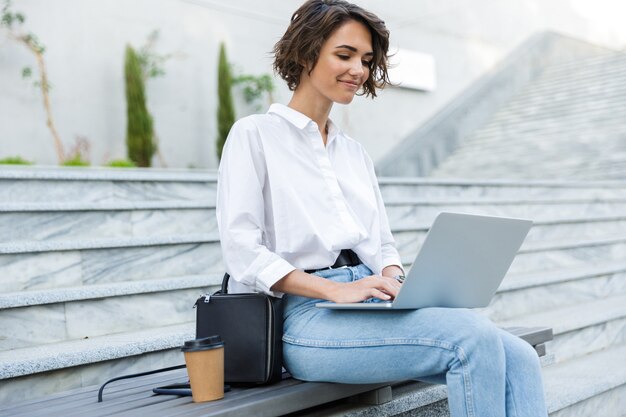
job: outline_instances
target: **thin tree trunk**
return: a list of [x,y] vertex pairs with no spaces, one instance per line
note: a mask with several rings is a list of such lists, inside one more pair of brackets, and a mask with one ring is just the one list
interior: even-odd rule
[[58,162],[61,163],[65,160],[65,154],[63,144],[57,131],[53,120],[48,91],[49,87],[45,66],[42,54],[34,48],[27,44],[35,55],[40,72],[41,82],[40,88],[42,92],[43,102],[46,113],[47,119],[46,123],[52,134],[54,141],[55,149],[57,156]]
[[38,48],[33,45],[25,35],[17,35],[13,33],[8,36],[22,43],[35,55],[39,70],[40,76],[40,88],[42,93],[43,103],[46,113],[47,122],[46,123],[53,136],[55,150],[59,164],[65,161],[65,156],[64,147],[54,123],[48,94],[49,86],[45,65],[42,53]]
[[161,167],[165,168],[168,166],[167,165],[163,156],[160,150],[160,140],[155,131],[153,135],[156,145],[156,153]]

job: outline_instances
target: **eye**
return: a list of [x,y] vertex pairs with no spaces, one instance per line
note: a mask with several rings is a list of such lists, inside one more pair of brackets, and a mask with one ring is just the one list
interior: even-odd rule
[[363,66],[370,67],[372,63],[372,61],[363,60],[362,63]]
[[350,58],[350,56],[346,55],[338,55],[338,57],[342,60],[349,60]]

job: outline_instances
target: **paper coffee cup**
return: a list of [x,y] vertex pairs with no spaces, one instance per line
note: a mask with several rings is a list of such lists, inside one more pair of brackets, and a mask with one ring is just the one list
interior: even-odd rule
[[194,340],[186,341],[181,350],[184,352],[187,370],[190,381],[193,402],[202,402],[220,399],[224,397],[224,343],[218,335]]

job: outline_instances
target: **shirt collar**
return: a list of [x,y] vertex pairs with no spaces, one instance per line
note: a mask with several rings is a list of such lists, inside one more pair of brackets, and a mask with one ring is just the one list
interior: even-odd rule
[[302,131],[312,120],[308,117],[301,113],[289,107],[279,103],[274,103],[269,107],[268,113],[274,113],[282,117]]
[[[302,131],[309,123],[315,123],[309,117],[285,105],[278,103],[274,103],[269,107],[268,113],[273,113],[282,117]],[[334,137],[339,130],[335,123],[329,118],[328,121],[328,138]]]

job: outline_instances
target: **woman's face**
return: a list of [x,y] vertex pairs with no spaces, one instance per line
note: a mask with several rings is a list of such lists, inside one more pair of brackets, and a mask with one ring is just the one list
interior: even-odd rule
[[322,46],[317,63],[309,75],[305,69],[302,74],[299,88],[312,95],[311,99],[316,99],[343,104],[348,104],[353,100],[354,96],[369,76],[369,63],[373,58],[373,53],[371,35],[367,27],[363,24],[354,20],[349,20],[335,30]]

